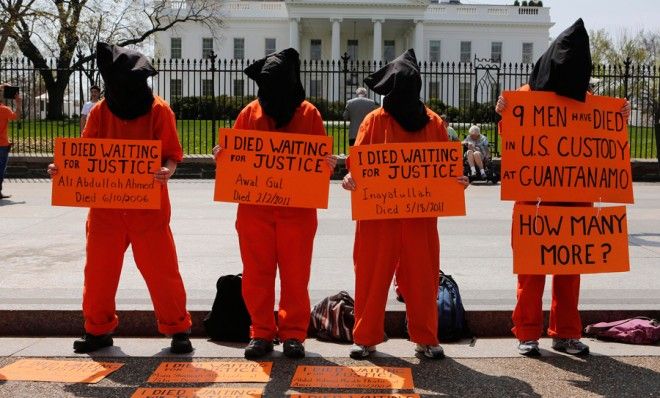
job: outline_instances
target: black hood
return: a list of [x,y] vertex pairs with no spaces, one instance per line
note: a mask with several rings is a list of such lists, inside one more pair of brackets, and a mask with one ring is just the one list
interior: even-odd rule
[[105,43],[98,42],[96,55],[98,67],[105,84],[105,100],[112,113],[119,118],[129,120],[134,119],[149,112],[154,100],[153,93],[147,82],[148,78],[158,73],[153,67],[145,56],[139,52],[122,47]]
[[258,84],[258,100],[264,112],[275,120],[277,128],[282,128],[290,122],[296,110],[305,98],[305,92],[300,79],[300,60],[298,52],[291,47],[278,53],[271,54],[264,58],[256,61],[245,69],[244,73]]
[[384,96],[383,107],[406,131],[413,132],[421,130],[429,120],[424,104],[420,99],[420,94],[422,83],[418,64],[413,49],[410,49],[374,73],[364,78],[364,83],[375,92]]
[[588,33],[585,28],[582,19],[578,19],[573,25],[561,33],[551,44],[547,50],[536,63],[529,81],[531,89],[537,91],[548,91],[580,101],[584,103],[589,83],[592,66]]

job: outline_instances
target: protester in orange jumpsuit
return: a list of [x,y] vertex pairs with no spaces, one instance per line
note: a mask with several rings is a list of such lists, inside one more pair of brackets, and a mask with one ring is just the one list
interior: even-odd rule
[[[355,359],[367,358],[384,339],[384,316],[389,287],[397,267],[397,281],[405,296],[410,339],[417,344],[415,351],[426,357],[437,359],[445,356],[438,340],[437,300],[439,279],[439,241],[436,217],[357,221],[353,256],[356,276],[354,344],[349,355]],[[375,92],[384,96],[383,107],[368,114],[361,125],[354,146],[387,143],[441,142],[449,140],[444,124],[440,117],[425,106],[420,99],[421,79],[415,54],[412,48],[381,69],[365,79],[365,84]],[[359,189],[349,172],[341,183],[346,190]],[[467,187],[467,177],[461,176],[456,180]]]
[[[135,261],[146,282],[154,305],[159,332],[172,336],[171,353],[186,353],[193,350],[188,336],[192,321],[186,309],[186,295],[180,274],[174,241],[169,225],[171,211],[167,187],[167,182],[182,159],[183,152],[178,139],[174,115],[168,104],[161,98],[153,95],[146,79],[158,73],[141,53],[116,46],[98,42],[97,49],[97,63],[106,86],[106,96],[90,112],[82,138],[106,138],[132,140],[160,140],[162,144],[162,167],[153,176],[161,186],[161,206],[160,210],[90,209],[87,221],[87,253],[83,297],[83,313],[85,320],[85,335],[73,345],[75,352],[90,352],[114,344],[111,335],[119,324],[115,309],[115,296],[120,276],[125,250],[131,245]],[[57,175],[57,167],[52,163],[48,169],[51,176]]]
[[[581,18],[577,22],[560,34],[536,63],[528,84],[520,88],[519,91],[550,91],[580,101],[584,102],[587,94],[592,66],[589,45],[589,38]],[[580,341],[582,325],[578,308],[580,281],[580,274],[574,275],[553,275],[552,298],[548,331],[548,335],[553,338],[552,349],[575,355],[584,355],[589,353],[589,347]],[[519,341],[518,350],[521,355],[532,356],[540,355],[538,341],[543,331],[543,322],[542,299],[545,282],[545,275],[518,275],[517,303],[512,316],[514,326],[511,330]],[[573,207],[578,206],[592,206],[592,203],[567,202],[539,203],[541,205]],[[506,109],[506,103],[503,97],[499,97],[495,112],[501,113]],[[627,119],[630,109],[628,103],[621,109]],[[512,234],[512,249],[516,250],[517,243]],[[532,202],[516,202],[516,206],[520,204],[537,204]]]
[[[273,339],[283,341],[283,354],[291,358],[305,357],[303,343],[306,339],[310,313],[310,303],[308,291],[313,244],[317,226],[317,209],[238,204],[236,225],[243,265],[242,293],[251,319],[251,339],[244,353],[246,358],[262,357],[273,350]],[[300,61],[298,52],[290,48],[261,59],[245,69],[244,73],[258,84],[258,99],[247,105],[240,113],[234,125],[236,129],[271,131],[316,135],[326,135],[320,113],[312,104],[304,100],[305,93],[300,80]],[[273,314],[275,302],[275,279],[278,269],[280,274],[281,294],[276,324]],[[336,163],[335,158],[329,155],[326,159],[330,173]],[[217,146],[213,150],[215,157],[222,148]]]

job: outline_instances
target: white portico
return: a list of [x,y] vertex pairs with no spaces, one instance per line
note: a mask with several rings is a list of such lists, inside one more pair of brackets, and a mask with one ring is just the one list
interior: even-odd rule
[[419,61],[444,62],[464,62],[479,58],[492,58],[507,62],[532,62],[547,48],[551,23],[548,7],[523,7],[421,0],[286,0],[282,1],[227,1],[224,6],[224,29],[212,33],[203,25],[190,23],[156,36],[156,57],[198,59],[211,50],[221,59],[255,59],[263,57],[267,52],[292,47],[300,51],[302,59],[338,60],[347,53],[353,61],[373,60],[378,61],[391,59],[408,48],[414,48]]

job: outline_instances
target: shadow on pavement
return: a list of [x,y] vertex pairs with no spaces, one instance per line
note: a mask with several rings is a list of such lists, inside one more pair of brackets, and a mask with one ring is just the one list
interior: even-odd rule
[[[588,379],[587,381],[571,380],[567,382],[577,387],[603,397],[618,397],[627,396],[631,397],[656,396],[660,390],[660,373],[644,367],[625,363],[626,358],[614,358],[607,356],[588,356],[583,358],[570,358],[564,357],[540,358],[541,361],[567,372],[571,372],[582,376]],[[657,364],[658,358],[649,357],[642,360]]]

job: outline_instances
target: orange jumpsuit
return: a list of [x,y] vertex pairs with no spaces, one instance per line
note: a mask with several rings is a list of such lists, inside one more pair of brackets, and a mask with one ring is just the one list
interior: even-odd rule
[[[580,282],[580,274],[575,275],[553,275],[552,298],[548,331],[548,336],[556,338],[572,338],[579,339],[581,335],[582,324],[578,309]],[[539,340],[543,331],[543,320],[542,299],[546,275],[518,275],[517,294],[517,303],[512,316],[514,326],[512,331],[517,339],[521,341]],[[548,205],[577,206],[589,206],[589,203],[541,203],[541,206]],[[524,85],[518,91],[530,91],[530,85]],[[516,202],[515,206],[521,204],[535,205],[535,202]],[[516,243],[512,236],[512,249],[515,250]]]
[[[90,209],[86,225],[87,239],[85,274],[83,297],[83,313],[85,320],[85,330],[95,336],[112,332],[118,326],[118,318],[115,311],[115,296],[120,276],[125,250],[131,245],[136,264],[146,282],[154,306],[159,332],[168,335],[187,331],[192,325],[190,315],[186,309],[186,295],[180,274],[174,241],[169,225],[171,211],[167,187],[164,183],[161,188],[161,208],[157,210]],[[138,139],[162,141],[162,161],[169,159],[180,162],[183,156],[176,129],[174,114],[164,100],[156,96],[151,111],[133,120],[123,120],[113,115],[103,99],[90,112],[83,134],[85,138]]]
[[[398,264],[397,280],[405,298],[410,338],[413,342],[428,345],[438,345],[437,331],[438,323],[436,306],[439,280],[439,240],[437,226],[437,217],[429,218],[410,218],[357,221],[353,256],[356,276],[355,301],[355,325],[353,331],[354,342],[359,345],[375,345],[384,341],[384,315],[390,284]],[[355,146],[384,143],[427,142],[448,141],[448,136],[441,118],[427,108],[430,120],[422,130],[412,133],[405,131],[382,107],[367,115],[360,127]]]
[[[303,342],[307,335],[310,312],[310,303],[308,291],[314,236],[317,228],[317,216],[316,209],[239,204],[237,213],[236,228],[238,233],[243,269],[242,294],[252,321],[251,330],[251,338],[271,340],[277,337],[282,341],[293,339]],[[310,102],[303,101],[288,124],[280,129],[276,129],[274,120],[263,112],[257,99],[246,106],[239,115],[233,128],[243,129],[286,132],[315,135],[327,135],[319,112]],[[275,300],[275,281],[278,268],[280,274],[281,288],[277,324],[273,315]]]

